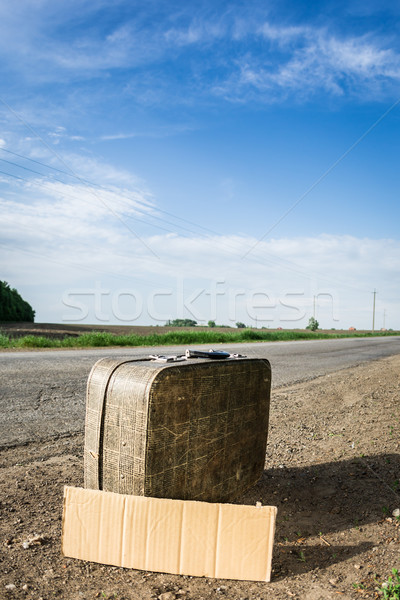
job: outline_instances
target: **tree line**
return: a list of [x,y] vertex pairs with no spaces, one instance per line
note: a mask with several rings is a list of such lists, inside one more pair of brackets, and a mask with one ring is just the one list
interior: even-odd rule
[[35,312],[27,301],[22,298],[16,289],[12,289],[6,281],[0,281],[0,321],[17,321],[34,322]]

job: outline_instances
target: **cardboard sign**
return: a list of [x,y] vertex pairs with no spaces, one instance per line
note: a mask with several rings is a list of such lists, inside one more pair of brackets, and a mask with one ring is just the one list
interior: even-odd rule
[[272,506],[258,507],[243,505],[221,504],[133,496],[80,488],[64,487],[64,503],[62,547],[65,556],[122,567],[176,574],[243,580],[270,581],[273,543],[277,508]]

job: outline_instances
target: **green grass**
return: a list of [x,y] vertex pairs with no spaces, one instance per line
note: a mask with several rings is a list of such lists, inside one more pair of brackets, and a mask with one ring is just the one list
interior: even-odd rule
[[381,591],[383,595],[384,600],[400,600],[400,577],[399,573],[397,569],[392,569],[393,577],[389,576],[388,581],[382,584]]
[[0,333],[0,347],[9,347],[10,340],[9,340],[8,336],[4,335],[5,334]]
[[28,335],[20,338],[12,339],[0,332],[0,347],[5,348],[66,348],[124,346],[130,347],[145,346],[179,345],[198,344],[210,344],[229,343],[262,342],[343,338],[356,337],[369,337],[395,335],[399,335],[400,332],[342,333],[323,333],[307,331],[298,331],[284,330],[276,331],[245,329],[230,332],[208,331],[199,331],[193,330],[172,331],[165,333],[154,333],[146,335],[131,334],[125,335],[117,335],[107,332],[89,332],[76,337],[66,337],[60,340],[42,336]]

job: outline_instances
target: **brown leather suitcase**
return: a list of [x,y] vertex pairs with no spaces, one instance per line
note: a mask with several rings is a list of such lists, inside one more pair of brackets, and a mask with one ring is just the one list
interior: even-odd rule
[[85,487],[125,494],[218,502],[229,502],[257,482],[263,471],[267,439],[271,380],[271,368],[267,359],[231,356],[207,358],[192,358],[187,350],[188,357],[165,357],[125,360],[109,358],[99,360],[93,367],[88,379],[86,412],[84,461]]

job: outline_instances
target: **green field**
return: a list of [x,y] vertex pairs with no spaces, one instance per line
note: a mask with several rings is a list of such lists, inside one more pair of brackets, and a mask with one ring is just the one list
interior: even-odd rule
[[208,330],[197,330],[194,328],[188,329],[143,334],[131,333],[120,335],[106,331],[90,331],[73,336],[67,335],[61,339],[56,339],[43,335],[32,334],[15,337],[4,331],[0,334],[0,348],[71,348],[94,347],[117,347],[158,346],[171,345],[237,343],[327,339],[385,336],[399,335],[400,332],[390,331],[380,332],[351,332],[339,331],[325,332],[302,330],[268,330],[246,329],[222,331]]

